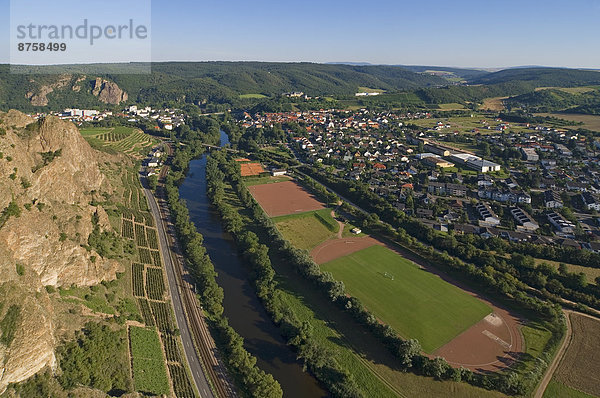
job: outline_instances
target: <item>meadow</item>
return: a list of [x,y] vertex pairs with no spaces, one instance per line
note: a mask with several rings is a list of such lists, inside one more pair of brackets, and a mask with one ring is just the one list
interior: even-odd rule
[[424,351],[430,353],[442,346],[493,311],[489,306],[456,287],[428,272],[383,246],[373,246],[322,265],[322,269],[332,273],[335,279],[343,281],[348,293],[356,297],[377,317],[388,324],[404,337],[418,339]]
[[326,240],[333,237],[339,230],[339,224],[335,221],[331,215],[331,209],[323,209],[321,210],[273,218],[273,221],[284,237],[288,240],[296,247],[301,249],[310,250]]

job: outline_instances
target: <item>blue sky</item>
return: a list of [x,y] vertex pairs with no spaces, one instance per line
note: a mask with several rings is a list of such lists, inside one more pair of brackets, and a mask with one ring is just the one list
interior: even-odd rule
[[[411,64],[474,67],[499,67],[530,65],[600,68],[600,0],[565,0],[561,1],[513,0],[404,1],[308,0],[294,2],[269,0],[246,1],[234,0],[226,1],[152,0],[152,60],[157,61],[180,60],[188,61],[235,60],[334,62],[345,61],[390,64]],[[8,62],[9,44],[9,0],[0,0],[0,30],[5,38],[0,44],[0,62]],[[57,14],[62,12],[59,1],[54,2]],[[113,12],[117,15],[122,9],[115,5]]]

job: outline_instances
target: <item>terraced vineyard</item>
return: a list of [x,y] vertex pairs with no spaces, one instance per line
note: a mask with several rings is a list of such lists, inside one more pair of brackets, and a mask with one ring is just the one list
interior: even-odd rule
[[[190,381],[183,358],[180,340],[175,331],[175,324],[171,306],[168,300],[159,247],[158,236],[153,217],[148,211],[148,205],[136,173],[132,170],[127,170],[120,176],[123,183],[123,201],[126,207],[122,208],[121,231],[122,236],[132,241],[137,249],[139,261],[132,263],[132,289],[147,329],[134,328],[138,342],[151,337],[152,332],[157,333],[161,349],[164,353],[170,381],[168,389],[177,397],[188,397],[192,398],[197,396]],[[154,356],[151,364],[144,364],[148,352],[140,352],[139,344],[135,357],[132,351],[134,383],[137,390],[143,393],[165,393],[165,387],[163,383],[148,377],[147,371],[160,379],[160,368],[155,340],[154,343]],[[116,134],[116,132],[104,132],[108,141],[108,134]],[[165,361],[161,354],[160,361],[164,367]]]
[[131,155],[135,155],[140,153],[145,148],[147,149],[158,142],[157,140],[136,128],[121,126],[111,128],[86,128],[81,130],[81,133],[88,142],[93,145],[108,148]]

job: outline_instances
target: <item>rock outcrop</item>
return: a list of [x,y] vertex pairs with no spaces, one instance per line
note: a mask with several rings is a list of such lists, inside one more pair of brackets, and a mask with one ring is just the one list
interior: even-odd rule
[[92,94],[97,97],[101,102],[109,104],[118,104],[127,101],[128,97],[128,94],[120,88],[116,83],[100,78],[96,78],[93,84]]
[[37,121],[13,110],[0,116],[0,212],[15,204],[20,214],[0,221],[0,320],[10,305],[18,305],[22,310],[14,340],[9,346],[0,343],[0,394],[8,384],[24,380],[46,366],[54,366],[54,337],[52,325],[52,310],[45,286],[89,286],[115,278],[120,266],[117,261],[105,259],[87,246],[87,239],[93,229],[92,216],[96,215],[100,229],[111,229],[108,216],[102,207],[89,205],[94,196],[104,192],[111,193],[111,188],[100,168],[100,154],[92,149],[73,124],[53,117]]

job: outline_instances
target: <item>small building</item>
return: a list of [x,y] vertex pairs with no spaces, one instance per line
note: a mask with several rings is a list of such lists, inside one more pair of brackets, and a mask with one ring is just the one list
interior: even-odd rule
[[271,171],[271,175],[275,177],[278,176],[283,176],[287,174],[287,170],[283,169],[274,169],[272,170]]
[[563,202],[561,197],[559,193],[556,192],[551,190],[548,190],[544,192],[544,204],[546,208],[550,208],[554,209],[563,207]]
[[486,203],[480,202],[475,207],[478,212],[480,217],[479,224],[481,226],[494,226],[500,224],[500,219]]
[[352,229],[351,228],[351,233],[355,234],[356,235],[360,234],[361,232],[362,234],[362,230],[360,228],[356,227]]

